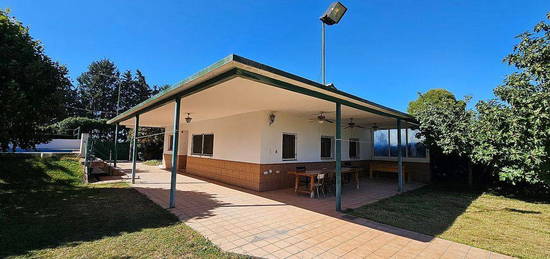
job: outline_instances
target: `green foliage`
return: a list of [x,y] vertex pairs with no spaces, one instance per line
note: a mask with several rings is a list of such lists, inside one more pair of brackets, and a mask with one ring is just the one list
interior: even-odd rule
[[542,22],[535,26],[533,32],[527,32],[519,35],[520,43],[514,47],[514,52],[504,59],[508,64],[514,66],[517,70],[506,78],[503,84],[497,87],[494,91],[496,98],[488,101],[480,101],[476,106],[476,111],[471,111],[466,108],[467,101],[458,101],[449,93],[445,93],[438,89],[428,94],[421,95],[417,101],[411,103],[409,109],[420,123],[421,134],[426,138],[426,142],[430,147],[439,149],[446,154],[455,154],[460,156],[490,172],[502,181],[512,184],[530,184],[541,190],[550,189],[550,25]]
[[497,99],[479,102],[476,106],[480,117],[475,126],[476,140],[478,144],[474,150],[474,160],[488,164],[495,170],[501,180],[517,183],[521,182],[550,184],[550,25],[542,22],[534,27],[533,32],[526,32],[518,36],[520,43],[514,47],[514,52],[505,58],[505,62],[515,67],[517,70],[506,78],[503,84],[497,87],[494,92]]
[[456,100],[453,94],[445,90],[437,89],[431,90],[425,94],[420,94],[419,99],[411,103],[408,109],[414,111],[413,115],[418,121],[421,134],[425,139],[423,142],[433,149],[438,148],[445,154],[455,154],[465,158],[471,153],[472,145],[470,129],[470,124],[473,118],[473,113],[466,109],[468,98],[464,100]]
[[13,17],[8,16],[8,11],[0,10],[0,102],[2,106],[0,113],[0,150],[6,151],[11,143],[14,150],[16,146],[23,148],[31,148],[37,144],[48,140],[46,126],[65,116],[66,109],[65,105],[74,92],[71,88],[71,83],[67,75],[67,69],[45,55],[43,47],[39,41],[33,39],[29,33],[29,29],[23,25]]
[[77,107],[80,111],[79,115],[93,118],[104,119],[108,119],[115,116],[120,112],[127,110],[151,97],[156,92],[155,88],[150,88],[146,81],[145,77],[140,70],[136,70],[135,77],[129,69],[121,75],[116,65],[108,59],[104,59],[90,63],[87,71],[81,74],[78,78],[77,89],[80,105]]
[[57,130],[58,134],[65,134],[74,130],[78,128],[80,133],[91,133],[94,138],[104,139],[108,140],[114,131],[114,126],[106,123],[108,119],[93,119],[85,117],[69,117],[57,123],[52,126],[53,129]]
[[414,101],[409,102],[407,110],[408,113],[413,115],[431,105],[439,102],[449,100],[456,101],[455,97],[452,93],[445,89],[432,89],[423,94],[419,93],[418,99]]
[[93,118],[106,119],[116,116],[116,106],[118,93],[119,75],[120,74],[115,64],[107,59],[97,61],[93,62],[88,66],[88,71],[81,74],[77,79],[78,82],[77,87],[79,97],[81,104],[80,108],[84,111],[81,115]]

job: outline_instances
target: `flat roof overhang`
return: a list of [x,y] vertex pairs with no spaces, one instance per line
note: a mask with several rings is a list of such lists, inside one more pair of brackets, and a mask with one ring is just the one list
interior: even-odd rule
[[[190,77],[174,85],[170,88],[158,94],[113,118],[108,123],[119,123],[123,125],[131,125],[129,120],[134,118],[137,114],[143,114],[148,113],[156,109],[166,111],[172,106],[171,102],[178,98],[182,98],[205,91],[203,95],[203,101],[206,92],[210,92],[211,97],[223,95],[227,98],[236,98],[234,92],[216,93],[207,90],[219,85],[227,86],[237,78],[247,80],[239,83],[242,84],[267,87],[271,86],[283,91],[289,91],[296,94],[334,103],[342,103],[343,109],[347,107],[382,117],[400,119],[410,123],[415,123],[414,119],[408,114],[389,108],[322,84],[262,64],[236,55],[230,55],[225,58],[204,69]],[[145,122],[144,126],[158,127],[164,125],[160,122],[149,125]],[[266,105],[263,109],[272,110],[277,109],[276,105]],[[267,88],[265,93],[256,92],[256,94],[269,94]],[[279,95],[279,103],[284,101]],[[181,110],[184,114],[189,111]],[[322,105],[316,108],[322,109]],[[195,113],[201,111],[190,111]],[[182,102],[183,107],[187,106]]]

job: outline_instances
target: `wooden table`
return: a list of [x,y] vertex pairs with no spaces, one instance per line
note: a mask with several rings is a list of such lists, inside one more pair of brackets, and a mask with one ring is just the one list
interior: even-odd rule
[[[373,178],[373,173],[374,171],[385,172],[394,173],[398,174],[398,166],[396,162],[395,163],[379,162],[371,162],[369,165],[369,178]],[[403,165],[403,171],[405,183],[410,181],[409,176],[410,178],[410,175],[405,165]]]
[[[288,171],[288,174],[292,174],[295,175],[295,192],[308,193],[312,199],[314,195],[315,187],[314,189],[315,180],[319,174],[335,173],[337,171],[334,169],[330,169],[328,170],[317,170],[295,171]],[[341,172],[343,174],[354,174],[356,183],[356,188],[359,189],[359,174],[360,168],[342,167]],[[305,177],[310,179],[308,189],[304,190],[299,188],[299,177]]]

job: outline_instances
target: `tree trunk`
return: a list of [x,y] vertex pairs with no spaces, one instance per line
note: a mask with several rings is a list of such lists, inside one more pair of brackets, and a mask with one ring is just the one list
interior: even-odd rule
[[469,160],[467,164],[468,170],[468,185],[471,189],[473,186],[473,178],[472,165],[470,161]]

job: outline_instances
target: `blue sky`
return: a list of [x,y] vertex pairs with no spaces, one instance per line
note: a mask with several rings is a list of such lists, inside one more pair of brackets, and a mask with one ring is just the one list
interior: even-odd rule
[[[331,2],[318,0],[300,1],[285,0],[275,1],[133,1],[127,0],[57,1],[4,0],[0,4],[0,8],[10,8],[12,14],[29,27],[33,37],[42,41],[49,56],[68,67],[72,81],[93,61],[104,58],[112,59],[122,71],[128,69],[140,69],[151,84],[173,84],[224,57],[234,53],[316,81],[320,81],[320,16]],[[417,93],[433,88],[446,88],[458,96],[471,95],[475,100],[492,98],[492,89],[502,82],[506,74],[513,70],[501,61],[517,42],[516,35],[530,29],[550,11],[550,2],[546,0],[520,1],[504,0],[434,1],[342,0],[349,10],[340,23],[327,28],[327,81],[332,82],[340,89],[381,104],[405,111],[408,103],[417,97]]]

